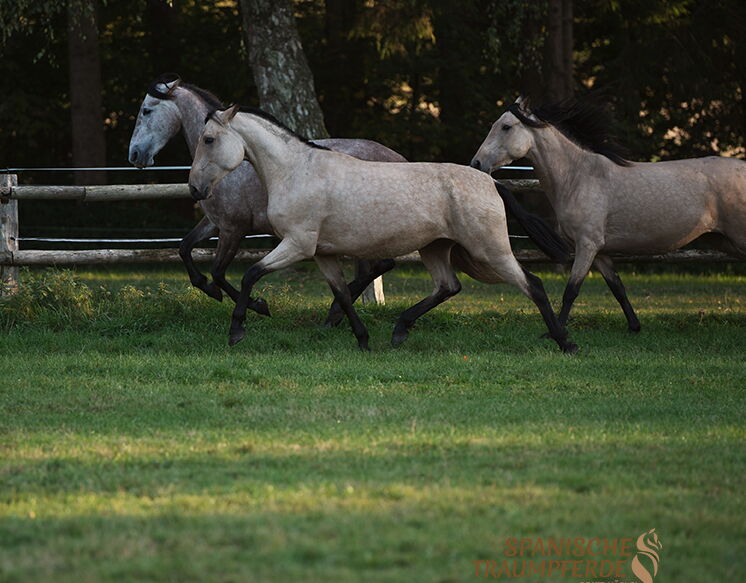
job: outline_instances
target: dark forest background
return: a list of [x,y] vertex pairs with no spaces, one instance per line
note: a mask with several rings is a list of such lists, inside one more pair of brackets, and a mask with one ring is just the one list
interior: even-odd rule
[[[524,91],[545,102],[570,96],[602,98],[611,104],[619,121],[618,135],[636,160],[655,160],[714,154],[745,157],[746,121],[746,1],[737,0],[298,0],[292,3],[297,29],[311,70],[326,129],[334,137],[368,137],[396,149],[410,159],[468,163],[492,123],[518,94]],[[259,105],[242,16],[246,1],[141,0],[96,2],[0,1],[1,49],[0,68],[0,167],[99,165],[126,166],[128,141],[148,82],[164,71],[176,71],[186,81],[211,90],[226,102]],[[61,216],[67,228],[94,220],[101,227],[190,226],[196,212],[189,203],[166,206],[172,213],[160,213],[158,203],[90,208],[68,203],[22,204],[22,228],[59,226]],[[185,174],[145,172],[111,173],[102,178],[110,182],[185,181]],[[188,151],[180,138],[158,157],[158,164],[189,164]],[[49,174],[21,173],[20,182],[71,183],[73,174]],[[72,119],[81,107],[96,112],[91,129]]]

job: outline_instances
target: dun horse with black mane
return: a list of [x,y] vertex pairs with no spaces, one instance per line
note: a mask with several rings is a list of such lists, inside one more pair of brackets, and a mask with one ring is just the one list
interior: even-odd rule
[[706,233],[714,233],[714,239],[729,252],[746,257],[746,162],[734,159],[713,157],[650,163],[628,161],[610,135],[611,120],[602,108],[583,102],[566,102],[532,109],[520,98],[496,121],[471,162],[473,167],[488,173],[523,156],[532,161],[541,184],[556,213],[561,233],[575,245],[575,256],[559,316],[560,324],[565,325],[580,288],[592,265],[598,269],[621,306],[631,332],[640,331],[640,324],[609,255],[616,253],[654,254],[675,250]]
[[463,165],[426,163],[384,163],[364,161],[311,144],[299,138],[265,112],[233,108],[208,115],[195,155],[188,183],[195,197],[209,199],[217,183],[246,159],[252,163],[267,191],[269,220],[281,241],[276,248],[246,271],[230,326],[229,343],[234,345],[245,336],[244,321],[247,308],[259,300],[251,299],[252,288],[262,276],[313,256],[347,316],[361,349],[368,349],[368,333],[355,311],[337,258],[343,255],[367,259],[394,257],[418,250],[434,281],[433,294],[401,314],[393,332],[392,345],[403,343],[417,318],[462,289],[452,266],[452,252],[461,269],[479,280],[490,283],[502,281],[514,284],[537,305],[549,330],[549,335],[564,352],[574,352],[578,347],[567,339],[567,331],[559,325],[539,279],[522,268],[513,256],[509,241],[504,206],[490,178]]

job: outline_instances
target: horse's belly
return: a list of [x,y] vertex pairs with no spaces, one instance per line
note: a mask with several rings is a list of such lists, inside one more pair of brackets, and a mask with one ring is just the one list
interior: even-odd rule
[[389,224],[385,229],[379,222],[378,229],[369,229],[367,225],[357,224],[325,224],[319,234],[316,250],[318,254],[327,255],[345,255],[363,258],[377,259],[394,257],[407,254],[422,248],[438,238],[447,238],[448,233],[439,225],[433,224],[424,224],[408,225],[404,222],[398,226]]
[[611,225],[607,227],[603,251],[609,253],[640,253],[645,254],[664,253],[678,249],[705,233],[711,230],[711,225],[700,217],[689,220],[683,220],[680,216],[678,221],[646,221],[640,217],[637,224],[632,223],[618,226]]

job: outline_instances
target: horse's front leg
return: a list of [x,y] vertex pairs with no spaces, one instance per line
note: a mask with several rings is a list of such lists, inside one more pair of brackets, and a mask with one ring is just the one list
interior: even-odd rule
[[217,245],[215,257],[212,265],[211,272],[214,284],[227,293],[234,302],[237,302],[239,297],[239,291],[228,282],[225,276],[226,271],[228,267],[233,260],[239,248],[243,235],[240,233],[223,229]]
[[581,287],[584,280],[588,274],[595,258],[599,246],[595,243],[585,238],[576,244],[575,255],[568,282],[564,291],[561,310],[558,318],[559,322],[563,327],[566,326],[572,306],[579,293]]
[[[391,270],[395,265],[394,259],[386,259],[371,262],[367,261],[357,261],[356,278],[347,285],[349,290],[352,302],[354,303],[367,287],[378,277]],[[333,327],[339,324],[343,318],[345,314],[339,302],[335,299],[330,308],[325,325],[327,327]]]
[[608,286],[620,305],[627,320],[629,332],[639,332],[641,328],[640,323],[628,299],[625,288],[617,272],[615,271],[612,260],[609,257],[600,255],[595,258],[594,264],[601,273]]
[[327,281],[335,297],[335,301],[347,316],[359,346],[361,350],[369,350],[368,342],[369,336],[366,328],[357,314],[353,306],[353,299],[338,261],[337,257],[327,257],[315,256],[314,258]]
[[182,240],[179,247],[179,254],[183,262],[193,286],[201,290],[211,297],[219,301],[222,301],[222,294],[220,290],[209,284],[207,278],[197,269],[192,257],[192,252],[194,248],[199,242],[219,234],[219,229],[212,223],[208,217],[204,217]]
[[253,265],[246,271],[242,279],[241,290],[233,312],[229,335],[229,345],[233,346],[244,338],[245,334],[244,323],[247,308],[261,313],[262,309],[266,310],[266,303],[262,298],[251,299],[251,292],[254,284],[265,275],[312,256],[315,245],[302,245],[293,240],[286,238],[264,258]]

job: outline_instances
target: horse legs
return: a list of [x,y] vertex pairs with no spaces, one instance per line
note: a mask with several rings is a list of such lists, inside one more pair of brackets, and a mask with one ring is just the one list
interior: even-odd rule
[[311,256],[312,252],[306,252],[293,240],[286,238],[265,257],[250,267],[245,273],[242,279],[241,290],[233,312],[229,335],[229,345],[233,346],[244,338],[245,334],[244,324],[246,310],[250,308],[261,313],[262,305],[267,306],[263,299],[254,299],[250,297],[253,286],[265,275],[286,267]]
[[241,234],[230,232],[223,230],[219,238],[215,256],[211,269],[211,273],[214,284],[226,292],[235,303],[239,296],[239,291],[235,288],[226,280],[225,275],[228,266],[234,258],[238,250],[242,238]]
[[572,306],[579,293],[580,288],[592,265],[597,253],[597,246],[588,242],[576,244],[575,256],[568,282],[564,291],[561,310],[558,319],[561,325],[566,326]]
[[613,267],[613,263],[609,257],[598,255],[593,263],[600,272],[614,296],[620,304],[628,323],[628,328],[630,332],[639,332],[641,328],[640,323],[628,299],[625,288],[619,276]]
[[555,341],[564,353],[575,353],[578,348],[576,344],[567,340],[568,332],[558,319],[553,311],[540,278],[531,273],[520,265],[512,253],[498,257],[490,262],[492,268],[503,280],[516,286],[530,299],[534,302],[541,314],[548,329],[548,336]]
[[[348,284],[348,286],[353,304],[366,288],[378,277],[391,270],[395,265],[394,259],[385,259],[371,262],[362,260],[357,262],[356,278]],[[330,308],[325,325],[327,327],[334,327],[340,323],[345,314],[339,302],[335,299]]]
[[347,316],[352,328],[353,333],[357,339],[360,350],[369,350],[368,343],[369,336],[366,328],[358,316],[353,306],[353,299],[350,289],[346,283],[342,270],[336,257],[320,256],[314,256],[315,260],[326,279],[335,297],[335,302]]
[[408,337],[408,332],[418,318],[433,308],[456,294],[461,290],[461,286],[451,265],[450,256],[454,241],[439,240],[431,243],[420,250],[421,260],[430,273],[434,284],[433,292],[428,297],[401,313],[394,328],[391,343],[395,347],[403,343]]
[[204,217],[182,240],[179,247],[179,254],[183,262],[193,286],[201,290],[211,297],[219,301],[222,301],[222,294],[220,290],[209,284],[206,277],[195,266],[192,256],[192,251],[199,242],[219,234],[219,229],[210,221],[208,217]]

